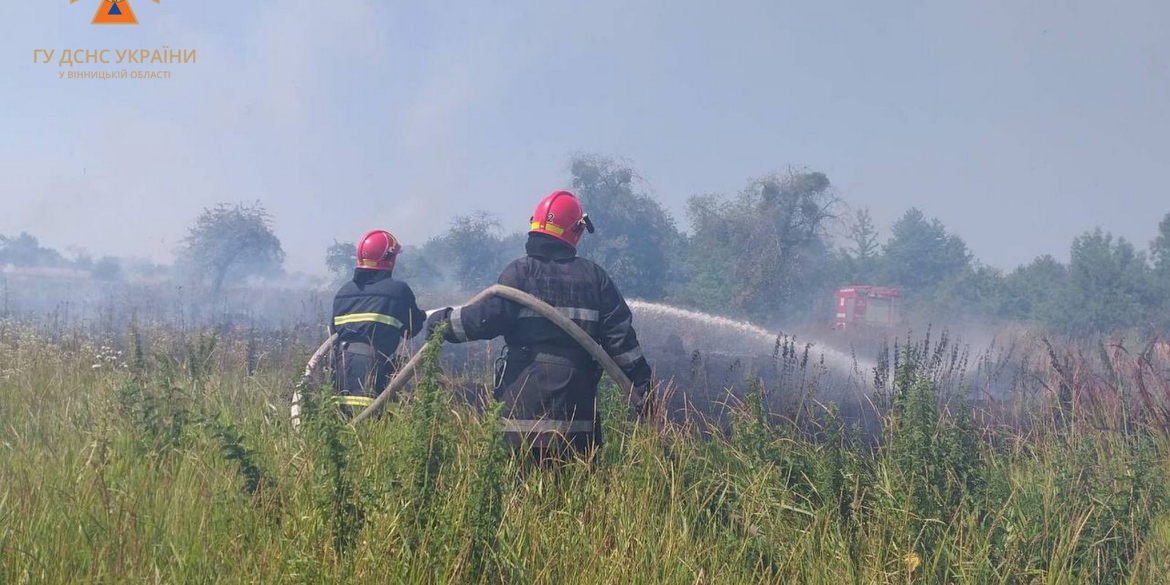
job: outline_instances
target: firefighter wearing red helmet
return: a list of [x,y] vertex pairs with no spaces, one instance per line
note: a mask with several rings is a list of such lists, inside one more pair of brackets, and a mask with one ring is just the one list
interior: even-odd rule
[[[515,448],[529,448],[540,462],[559,460],[568,455],[589,455],[601,442],[601,428],[596,401],[602,369],[591,356],[556,325],[527,308],[506,299],[491,297],[473,305],[436,311],[428,321],[428,335],[442,322],[450,322],[444,340],[455,343],[505,337],[505,355],[496,363],[496,398],[503,400],[505,439]],[[531,218],[525,256],[510,263],[500,275],[498,282],[530,293],[553,306],[570,318],[603,347],[635,385],[635,402],[641,414],[647,406],[652,374],[633,329],[631,312],[619,290],[600,266],[576,255],[576,246],[584,233],[595,231],[576,196],[567,191],[554,191],[539,202]]]
[[392,360],[403,337],[411,338],[425,326],[426,314],[418,308],[413,291],[405,282],[392,278],[393,268],[401,247],[394,235],[384,230],[374,230],[365,234],[357,244],[357,263],[352,280],[344,284],[334,297],[331,333],[337,333],[338,337],[335,347],[334,387],[341,410],[346,416],[353,416],[365,409],[386,386],[394,369]]

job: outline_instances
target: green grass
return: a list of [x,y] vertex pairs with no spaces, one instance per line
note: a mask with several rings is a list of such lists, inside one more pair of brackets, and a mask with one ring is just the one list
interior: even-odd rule
[[[288,425],[285,393],[303,350],[286,344],[282,356],[266,356],[253,340],[144,341],[134,334],[124,358],[79,337],[54,341],[9,323],[0,330],[0,583],[340,583],[1162,583],[1170,572],[1170,516],[1166,508],[1167,436],[1140,417],[1126,414],[1124,426],[1099,412],[1054,414],[1040,405],[1028,426],[976,425],[971,412],[950,401],[926,350],[902,348],[878,447],[862,441],[829,410],[801,429],[772,418],[762,405],[767,388],[753,387],[727,433],[701,439],[695,427],[629,423],[613,395],[605,399],[607,443],[592,467],[577,462],[551,472],[528,469],[506,452],[493,429],[498,409],[481,415],[451,400],[434,359],[425,363],[415,396],[374,423],[351,429],[315,400],[306,405],[306,425],[297,433]],[[1137,383],[1120,369],[1112,374],[1119,388]]]

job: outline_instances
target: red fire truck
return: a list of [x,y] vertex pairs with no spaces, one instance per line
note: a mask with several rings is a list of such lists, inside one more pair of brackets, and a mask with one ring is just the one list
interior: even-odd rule
[[875,328],[887,328],[897,325],[900,320],[901,289],[893,287],[862,285],[856,285],[839,289],[836,293],[837,312],[834,326],[838,329]]

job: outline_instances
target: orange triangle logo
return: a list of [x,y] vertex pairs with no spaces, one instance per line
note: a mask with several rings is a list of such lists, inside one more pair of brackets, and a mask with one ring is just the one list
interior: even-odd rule
[[139,24],[129,4],[128,0],[103,0],[100,4],[97,12],[91,24]]

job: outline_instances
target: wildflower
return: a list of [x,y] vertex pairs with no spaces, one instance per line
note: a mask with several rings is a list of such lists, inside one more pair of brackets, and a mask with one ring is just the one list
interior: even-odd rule
[[903,560],[906,565],[908,572],[912,573],[919,567],[921,560],[919,556],[915,552],[911,551],[905,556]]

